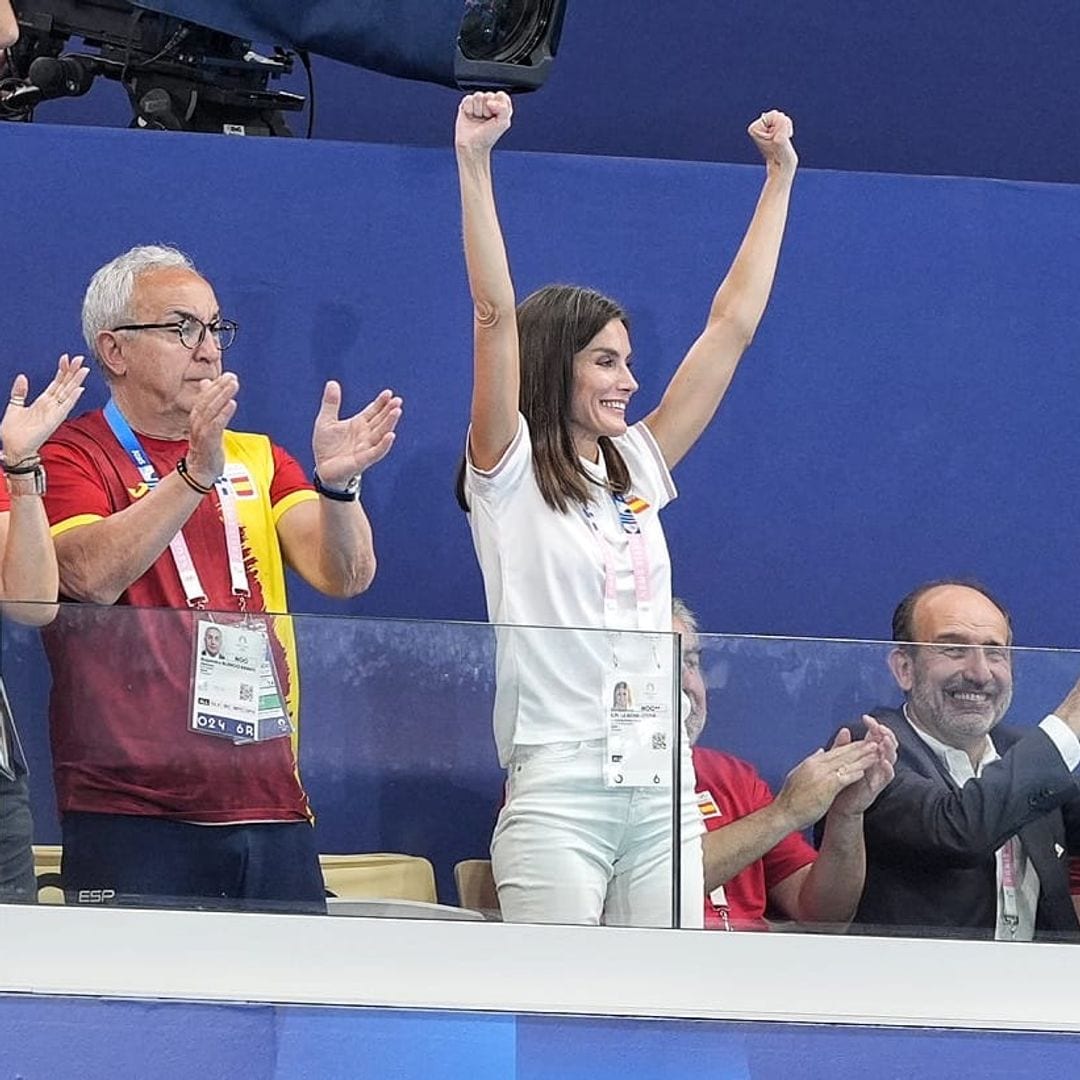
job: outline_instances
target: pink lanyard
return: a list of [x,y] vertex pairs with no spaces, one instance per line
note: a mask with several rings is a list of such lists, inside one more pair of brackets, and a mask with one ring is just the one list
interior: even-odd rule
[[1009,838],[1001,848],[1002,864],[1002,913],[1004,925],[1014,938],[1019,922],[1017,899],[1016,864],[1016,846],[1019,842],[1019,838],[1014,836]]
[[[650,611],[652,598],[650,580],[650,568],[644,538],[638,521],[626,498],[621,495],[611,493],[611,498],[616,508],[623,533],[627,536],[634,581],[635,598],[639,628]],[[582,512],[599,546],[604,570],[604,599],[605,619],[610,625],[614,623],[617,611],[617,588],[615,551],[599,527],[594,509],[587,503],[581,506]]]

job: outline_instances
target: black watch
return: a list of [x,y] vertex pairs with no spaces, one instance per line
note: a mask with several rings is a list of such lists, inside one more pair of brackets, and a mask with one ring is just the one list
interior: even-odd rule
[[336,489],[325,486],[319,476],[318,471],[313,470],[313,486],[318,494],[335,501],[348,502],[353,502],[359,499],[361,483],[361,475],[357,474],[349,480],[344,489]]

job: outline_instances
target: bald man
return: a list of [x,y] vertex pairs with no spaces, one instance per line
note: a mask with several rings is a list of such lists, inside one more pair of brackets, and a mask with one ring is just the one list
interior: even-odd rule
[[1074,771],[1080,763],[1080,690],[1075,686],[1058,708],[1033,729],[1013,729],[1001,723],[1012,701],[1011,621],[1007,610],[980,585],[953,580],[927,583],[912,591],[895,610],[889,667],[905,699],[900,709],[875,709],[871,715],[894,730],[899,746],[894,779],[866,812],[864,820],[867,855],[866,881],[854,923],[933,936],[983,937],[1015,941],[1080,932],[1068,889],[1068,855],[1080,852],[1080,795]]

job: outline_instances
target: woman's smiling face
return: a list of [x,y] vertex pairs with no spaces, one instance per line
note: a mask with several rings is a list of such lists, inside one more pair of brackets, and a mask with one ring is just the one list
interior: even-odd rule
[[626,433],[625,409],[638,386],[630,367],[631,350],[628,332],[622,320],[612,319],[574,358],[574,372],[570,406],[570,428],[578,453],[593,462],[598,459],[597,439],[601,436],[617,436]]

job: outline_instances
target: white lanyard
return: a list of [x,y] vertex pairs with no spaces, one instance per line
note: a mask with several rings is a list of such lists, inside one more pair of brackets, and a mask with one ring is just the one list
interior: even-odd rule
[[[222,515],[226,541],[232,594],[236,597],[240,610],[245,610],[250,591],[244,560],[234,493],[227,478],[219,477],[214,483]],[[120,411],[114,400],[110,399],[104,410],[104,417],[117,440],[132,460],[144,483],[152,490],[159,484],[161,479],[130,425]],[[181,528],[170,541],[169,546],[188,605],[194,608],[206,607],[208,598],[195,566]]]

